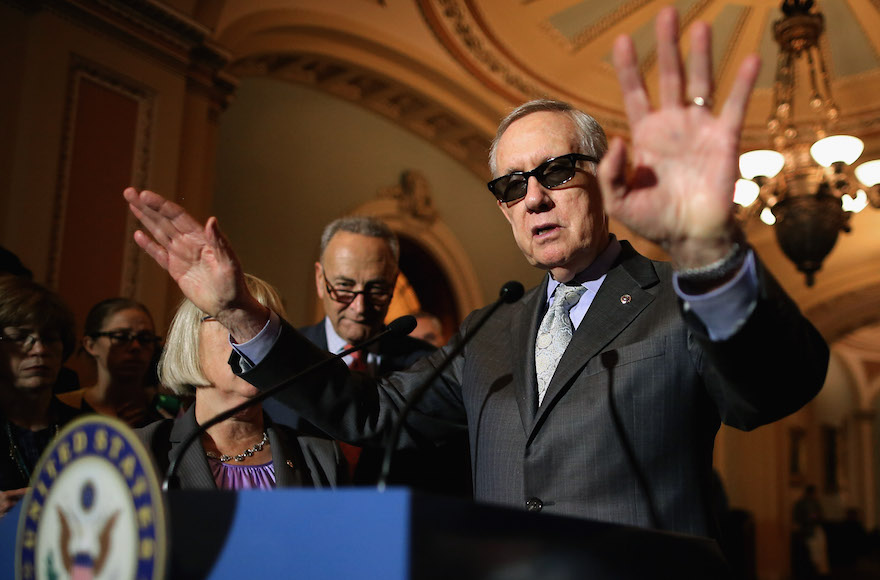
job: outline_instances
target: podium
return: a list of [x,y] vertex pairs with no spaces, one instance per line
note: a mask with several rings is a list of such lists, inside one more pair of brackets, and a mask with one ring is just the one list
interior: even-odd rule
[[[550,515],[421,494],[397,487],[381,493],[371,489],[347,488],[338,490],[287,489],[268,492],[173,491],[167,496],[170,520],[170,578],[205,579],[278,578],[384,580],[546,580],[692,578],[707,579],[732,577],[714,540],[554,515]],[[0,521],[0,577],[13,578],[15,537],[20,509],[19,505]]]

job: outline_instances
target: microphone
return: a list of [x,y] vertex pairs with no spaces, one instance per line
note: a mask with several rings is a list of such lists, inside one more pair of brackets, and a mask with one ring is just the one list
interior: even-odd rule
[[409,335],[417,326],[417,321],[415,317],[411,315],[404,315],[394,320],[386,326],[386,330],[375,337],[368,339],[365,344],[372,344],[380,337],[390,334],[397,336]]
[[499,293],[499,300],[505,303],[512,303],[520,299],[524,293],[524,287],[519,281],[509,281],[503,285]]
[[410,411],[420,400],[440,375],[462,351],[467,344],[502,304],[515,302],[521,298],[524,293],[524,286],[519,281],[509,281],[502,286],[498,298],[489,308],[485,314],[462,338],[456,346],[433,372],[426,381],[413,390],[402,408],[386,441],[381,469],[376,488],[380,491],[385,490],[393,452],[400,438],[403,426]]
[[383,331],[356,346],[352,347],[330,357],[317,362],[291,377],[261,392],[248,400],[213,417],[193,431],[182,441],[179,452],[170,462],[162,486],[163,491],[178,487],[176,474],[179,461],[191,444],[211,427],[259,403],[294,384],[297,380],[325,366],[354,352],[364,349],[389,335],[397,336],[408,335],[418,325],[415,317],[411,315],[406,315],[396,319],[387,325]]

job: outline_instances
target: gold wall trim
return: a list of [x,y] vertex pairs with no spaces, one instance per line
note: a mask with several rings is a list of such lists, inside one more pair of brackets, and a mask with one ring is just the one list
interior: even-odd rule
[[[74,55],[71,62],[58,165],[58,174],[52,207],[51,229],[47,270],[47,284],[51,287],[57,287],[62,247],[64,218],[67,204],[69,176],[78,101],[79,84],[86,79],[138,102],[139,106],[136,140],[132,170],[132,186],[142,188],[147,184],[151,157],[155,94],[152,90],[117,72]],[[126,225],[127,240],[120,284],[121,295],[132,297],[137,286],[138,266],[141,252],[131,239],[136,228],[133,216],[129,215]]]

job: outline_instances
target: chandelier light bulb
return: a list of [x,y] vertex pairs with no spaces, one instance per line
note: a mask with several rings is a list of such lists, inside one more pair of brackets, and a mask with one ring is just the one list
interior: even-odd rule
[[880,160],[873,160],[861,164],[855,168],[855,174],[858,180],[867,187],[870,187],[880,183]]
[[759,194],[760,188],[755,182],[744,179],[736,180],[734,196],[734,202],[744,207],[752,204],[757,198]]
[[853,136],[843,135],[834,135],[819,140],[814,143],[810,149],[811,155],[817,163],[827,168],[836,162],[842,162],[847,165],[850,165],[858,159],[864,149],[864,143],[859,139]]
[[744,179],[753,179],[758,176],[763,176],[769,178],[773,178],[780,172],[784,165],[785,159],[781,153],[771,150],[753,150],[745,153],[741,155],[739,161],[740,171]]
[[864,209],[869,204],[865,190],[859,189],[854,198],[847,194],[841,195],[841,201],[844,212],[845,211],[853,213],[857,213]]
[[762,222],[766,224],[771,226],[776,223],[776,219],[774,215],[769,207],[765,207],[760,214],[760,218]]

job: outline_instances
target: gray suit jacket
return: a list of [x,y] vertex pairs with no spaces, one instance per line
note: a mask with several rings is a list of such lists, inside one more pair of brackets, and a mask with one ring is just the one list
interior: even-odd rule
[[[626,242],[558,366],[542,405],[537,407],[534,347],[536,333],[545,308],[546,281],[515,303],[500,308],[430,389],[408,420],[401,445],[426,445],[458,426],[468,427],[475,496],[478,500],[638,526],[652,526],[647,496],[653,497],[664,529],[711,536],[715,531],[710,509],[713,440],[721,422],[748,430],[790,414],[811,399],[823,385],[829,352],[823,339],[759,263],[759,302],[740,331],[727,341],[711,342],[697,318],[684,312],[672,286],[670,265],[645,259]],[[284,402],[339,439],[355,441],[378,437],[391,426],[410,392],[421,384],[484,313],[478,310],[466,319],[456,337],[441,351],[375,385],[349,373],[343,364],[331,365],[321,380],[304,381],[282,394]],[[257,387],[266,387],[325,356],[286,325],[266,360],[241,375]]]
[[[393,454],[387,482],[392,485],[404,485],[420,491],[463,497],[473,497],[466,433],[462,430],[459,434],[447,437],[445,442],[438,445],[423,446],[418,449],[400,449]],[[378,376],[382,377],[406,368],[437,350],[434,346],[424,341],[407,336],[386,335],[376,346],[381,358]],[[384,455],[384,446],[369,446],[363,448],[352,478],[353,485],[373,486],[377,483]],[[283,424],[303,433],[323,435],[320,430],[303,419],[292,409],[273,397],[263,402],[264,409],[275,423]],[[297,329],[303,336],[320,348],[327,350],[327,341],[324,320],[316,324]]]
[[[379,377],[407,368],[420,359],[426,357],[437,349],[432,345],[424,341],[407,336],[399,336],[389,335],[379,341],[377,349],[381,356],[381,363],[377,373]],[[282,424],[299,431],[307,433],[320,433],[315,427],[300,418],[296,411],[285,405],[274,397],[264,401],[263,408],[276,424]],[[315,345],[324,350],[328,350],[324,319],[315,324],[299,328],[296,330]]]
[[[285,427],[267,421],[265,427],[269,439],[277,487],[334,487],[345,480],[344,463],[338,445],[332,440],[300,435]],[[193,404],[184,415],[176,419],[166,419],[135,430],[136,434],[152,453],[161,475],[165,473],[171,460],[181,453],[180,445],[187,436],[198,427],[195,418]],[[203,447],[200,441],[195,441],[185,452],[179,463],[178,471],[179,489],[217,489],[215,481]]]

